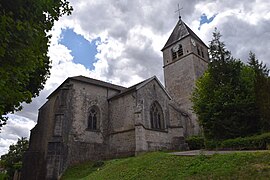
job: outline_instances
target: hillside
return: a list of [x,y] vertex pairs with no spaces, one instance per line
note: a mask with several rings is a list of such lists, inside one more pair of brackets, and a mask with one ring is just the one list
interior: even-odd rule
[[177,156],[161,152],[148,153],[140,156],[93,163],[94,162],[88,162],[68,169],[65,173],[62,179],[66,180],[77,179],[88,179],[101,180],[106,179],[110,180],[123,179],[174,179],[247,179],[269,179],[270,175],[270,151],[268,152],[244,153],[222,154],[216,154],[212,156],[206,156],[202,155],[194,157],[181,156]]

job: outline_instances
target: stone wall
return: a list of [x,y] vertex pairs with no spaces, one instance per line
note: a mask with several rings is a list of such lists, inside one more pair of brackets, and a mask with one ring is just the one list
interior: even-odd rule
[[150,119],[150,110],[152,103],[156,101],[162,107],[164,119],[165,129],[169,122],[168,106],[169,98],[169,97],[162,88],[161,88],[159,83],[155,80],[155,79],[150,82],[138,90],[136,96],[137,96],[137,100],[136,105],[137,107],[141,106],[141,123],[138,119],[136,123],[137,124],[142,123],[144,127],[149,128],[151,128]]
[[121,157],[134,156],[135,154],[135,129],[130,129],[130,130],[118,132],[119,133],[112,133],[109,137],[109,144],[108,157],[111,158]]
[[[180,107],[185,111],[186,111],[190,118],[188,122],[185,123],[186,132],[184,134],[188,136],[197,134],[200,132],[200,128],[197,119],[196,115],[192,112],[192,103],[190,100],[191,95],[194,89],[196,80],[202,75],[207,68],[208,56],[207,49],[205,46],[195,39],[194,39],[196,46],[192,45],[190,35],[180,41],[183,47],[183,54],[180,58],[173,60],[171,51],[171,47],[174,46],[169,47],[163,51],[164,63],[164,72],[165,86],[168,91],[172,97],[172,98],[178,105]],[[198,46],[200,51],[200,56],[197,50]],[[204,57],[202,57],[202,52],[203,50]]]
[[[137,104],[135,114],[135,123],[136,145],[136,154],[142,152],[160,150],[168,149],[166,150],[175,149],[173,150],[181,149],[180,143],[184,143],[180,139],[183,135],[183,130],[180,119],[178,117],[170,116],[169,110],[169,106],[170,98],[162,88],[158,82],[155,79],[150,82],[146,84],[143,88],[140,88],[137,92]],[[150,108],[153,102],[158,102],[162,108],[163,112],[165,128],[160,130],[155,130],[151,129],[150,118]],[[178,115],[180,113],[175,113]]]
[[136,100],[135,95],[132,91],[131,93],[125,94],[119,97],[111,99],[109,103],[109,134],[109,154],[112,156],[118,156],[122,154],[123,156],[130,155],[134,155],[135,153],[135,138],[134,115],[134,109],[136,106]]
[[[38,123],[32,131],[31,134],[29,151],[26,154],[23,164],[22,178],[29,179],[55,179],[59,178],[66,168],[73,164],[88,160],[96,160],[106,158],[108,155],[107,151],[108,149],[105,141],[108,127],[108,105],[107,98],[120,91],[105,88],[100,86],[96,86],[78,81],[70,80],[64,83],[54,92],[49,96],[49,100],[40,108],[38,119]],[[95,104],[100,110],[100,114],[99,129],[95,131],[91,131],[87,130],[87,121],[89,112],[89,108]],[[29,169],[37,169],[37,171],[29,171]]]
[[[119,91],[100,86],[89,84],[82,82],[74,81],[73,84],[74,93],[73,94],[72,109],[69,110],[73,113],[72,123],[72,127],[69,133],[69,140],[68,147],[69,145],[68,153],[68,157],[69,165],[88,160],[95,160],[107,158],[108,154],[107,142],[108,130],[108,103],[107,98],[115,94]],[[99,116],[98,121],[97,130],[88,130],[88,117],[90,112],[90,108],[94,106],[99,109]]]
[[149,129],[144,128],[146,127],[140,126],[136,126],[136,152],[137,154],[141,152],[151,151],[164,150],[182,150],[184,149],[183,128],[180,127],[168,128],[164,131],[160,131]]
[[[29,148],[24,158],[23,162],[22,175],[22,179],[26,179],[24,178],[27,177],[27,179],[45,179],[46,173],[46,160],[48,149],[48,143],[51,137],[52,137],[54,126],[54,112],[55,114],[54,105],[56,100],[56,96],[54,96],[42,106],[39,110],[38,120],[36,125],[31,131],[30,141]],[[34,172],[33,169],[38,169]]]

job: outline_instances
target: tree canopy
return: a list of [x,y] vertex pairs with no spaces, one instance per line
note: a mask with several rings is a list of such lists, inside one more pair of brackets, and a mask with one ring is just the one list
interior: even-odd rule
[[50,36],[48,32],[52,29],[54,23],[60,17],[65,14],[70,15],[72,8],[66,0],[11,0],[1,0],[0,3],[0,79],[0,127],[5,124],[7,119],[6,114],[21,110],[21,102],[31,103],[31,98],[38,96],[40,90],[42,90],[46,81],[49,76],[50,62],[49,58],[47,54]]
[[13,175],[14,174],[16,170],[20,170],[22,166],[23,155],[26,150],[28,149],[29,142],[25,137],[21,137],[23,138],[18,139],[17,143],[9,146],[9,150],[7,154],[1,156],[1,163],[7,171],[7,176],[8,174],[9,179],[12,179]]
[[[220,40],[221,34],[215,29],[212,40],[209,46],[210,61],[208,69],[202,77],[197,81],[195,90],[192,96],[193,108],[194,111],[198,116],[199,121],[203,129],[204,135],[207,139],[221,140],[225,139],[251,135],[262,130],[262,115],[264,118],[264,124],[269,122],[269,115],[260,113],[260,111],[269,112],[265,106],[270,104],[257,99],[259,93],[262,97],[269,96],[270,91],[265,89],[263,90],[264,96],[262,92],[258,92],[256,85],[259,76],[268,77],[268,71],[266,67],[254,60],[255,55],[251,53],[250,56],[250,64],[249,66],[243,63],[238,59],[233,58],[230,52],[225,48],[225,44]],[[261,83],[265,85],[265,81]]]
[[261,129],[264,133],[270,131],[270,85],[269,70],[266,65],[259,61],[256,57],[254,53],[250,52],[248,61],[249,67],[251,67],[253,70],[255,74],[254,83],[255,96],[255,100],[256,104],[255,104],[257,111]]

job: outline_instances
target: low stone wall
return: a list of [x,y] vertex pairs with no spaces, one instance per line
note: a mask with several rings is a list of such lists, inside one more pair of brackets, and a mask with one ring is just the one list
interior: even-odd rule
[[135,129],[131,129],[126,131],[116,132],[112,133],[109,138],[109,148],[108,150],[109,158],[122,157],[131,156],[135,155]]

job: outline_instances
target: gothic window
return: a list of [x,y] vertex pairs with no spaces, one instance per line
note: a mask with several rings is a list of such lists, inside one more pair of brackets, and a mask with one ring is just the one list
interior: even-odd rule
[[163,114],[161,106],[156,101],[151,105],[150,112],[150,116],[151,128],[154,129],[164,129],[164,125]]
[[174,46],[171,50],[172,54],[172,58],[173,60],[178,58],[182,56],[183,54],[183,48],[181,44],[178,44]]
[[95,106],[94,106],[90,108],[88,119],[88,129],[91,130],[98,130],[99,114],[98,108]]

